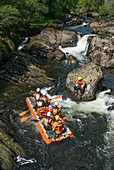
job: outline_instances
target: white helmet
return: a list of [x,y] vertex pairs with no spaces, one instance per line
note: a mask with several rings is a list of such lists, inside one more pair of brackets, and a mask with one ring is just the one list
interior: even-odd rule
[[56,102],[55,101],[54,106],[58,106],[58,102]]
[[42,92],[43,96],[46,96],[47,93],[44,91]]
[[40,88],[37,88],[36,91],[38,94],[40,92]]
[[47,116],[50,116],[51,114],[51,112],[47,112]]
[[40,108],[42,106],[42,102],[40,101],[38,105]]

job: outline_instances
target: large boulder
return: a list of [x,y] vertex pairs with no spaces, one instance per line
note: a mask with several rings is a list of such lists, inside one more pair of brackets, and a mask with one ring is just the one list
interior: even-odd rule
[[[63,52],[58,52],[61,51],[57,48],[60,46],[64,47],[75,46],[76,46],[77,40],[77,38],[75,32],[65,30],[61,31],[59,30],[55,30],[51,28],[50,28],[42,30],[42,31],[38,37],[32,37],[29,43],[23,47],[22,51],[26,53],[30,54],[35,57],[37,58],[41,57],[44,58],[48,58],[50,60],[54,59],[56,61],[60,61],[65,59],[65,56]],[[56,56],[55,54],[56,52]]]
[[102,36],[96,36],[92,38],[91,43],[89,47],[88,54],[89,58],[97,64],[101,66],[101,67],[112,68],[114,65],[114,55],[113,51],[114,51],[113,41],[112,37],[107,37],[109,38]]
[[39,36],[39,38],[44,39],[45,39],[46,42],[52,44],[50,45],[54,45],[56,47],[62,46],[63,47],[76,46],[77,40],[77,38],[75,32],[66,30],[61,30],[63,31],[52,29],[54,28],[49,28],[42,30],[42,31]]
[[96,36],[92,37],[92,38],[91,42],[89,46],[88,53],[89,58],[97,64],[101,66],[101,67],[112,68],[114,65],[114,52],[113,54],[114,48],[114,30],[114,24],[113,20],[98,20],[94,21],[90,24],[92,33],[97,34]]
[[82,100],[85,101],[90,101],[95,99],[96,97],[96,92],[99,88],[101,85],[103,78],[103,74],[100,67],[93,62],[91,62],[89,63],[84,65],[80,68],[74,70],[68,74],[66,81],[66,85],[68,92],[69,97],[73,98],[71,99],[76,101],[81,99],[78,97],[80,96],[75,96],[74,89],[75,83],[78,77],[80,76],[85,80],[86,84],[85,92],[82,97]]

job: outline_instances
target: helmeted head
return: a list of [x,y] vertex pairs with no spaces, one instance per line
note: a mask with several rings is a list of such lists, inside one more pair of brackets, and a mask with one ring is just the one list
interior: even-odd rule
[[37,88],[36,91],[38,93],[40,93],[40,88]]
[[39,105],[40,108],[42,106],[42,102],[40,101],[38,105]]
[[47,93],[44,91],[42,93],[43,96],[46,96]]
[[51,113],[52,112],[47,112],[47,116],[50,117]]
[[58,102],[55,102],[54,105],[56,108],[58,106]]
[[78,80],[81,81],[82,79],[82,77],[78,77]]
[[59,115],[56,115],[55,118],[57,120],[59,120],[60,116],[59,118]]

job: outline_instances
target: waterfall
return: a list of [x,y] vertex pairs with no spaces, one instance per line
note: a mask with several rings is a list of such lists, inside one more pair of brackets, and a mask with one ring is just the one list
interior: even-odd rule
[[89,60],[86,55],[87,54],[88,46],[89,46],[88,39],[89,36],[95,36],[92,34],[87,34],[89,35],[85,35],[80,39],[79,40],[77,43],[77,46],[73,47],[69,47],[63,48],[60,46],[59,47],[60,50],[65,53],[66,57],[67,59],[69,55],[71,55],[75,57],[79,62],[81,64],[83,64],[89,61]]
[[18,50],[21,50],[22,49],[25,44],[26,46],[28,39],[31,37],[26,37],[24,41],[19,45]]

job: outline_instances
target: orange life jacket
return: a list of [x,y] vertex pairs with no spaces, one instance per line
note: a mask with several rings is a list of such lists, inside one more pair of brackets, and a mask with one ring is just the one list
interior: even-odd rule
[[46,116],[46,114],[45,107],[40,107],[42,108],[38,108],[37,113],[38,114],[42,117]]
[[79,81],[81,80],[77,80],[76,82],[76,86],[80,87],[79,88],[83,86],[84,88],[85,84],[84,80]]

